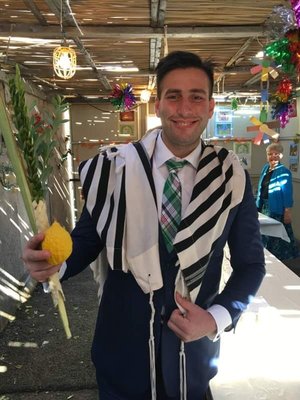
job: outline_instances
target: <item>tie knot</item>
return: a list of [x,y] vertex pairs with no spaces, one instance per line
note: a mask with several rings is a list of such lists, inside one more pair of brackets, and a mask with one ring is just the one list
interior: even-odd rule
[[173,172],[175,172],[181,169],[185,165],[187,164],[187,160],[177,161],[173,159],[170,159],[165,162],[165,163],[170,173]]

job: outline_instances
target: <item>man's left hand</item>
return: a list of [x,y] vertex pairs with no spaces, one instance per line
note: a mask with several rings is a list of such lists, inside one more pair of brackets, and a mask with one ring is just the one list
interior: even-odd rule
[[217,330],[217,326],[215,321],[212,315],[208,312],[199,306],[182,297],[179,293],[176,293],[176,302],[186,311],[183,313],[178,309],[173,311],[170,318],[168,322],[168,326],[179,338],[185,342],[193,341],[201,338],[205,336],[212,336],[216,334]]

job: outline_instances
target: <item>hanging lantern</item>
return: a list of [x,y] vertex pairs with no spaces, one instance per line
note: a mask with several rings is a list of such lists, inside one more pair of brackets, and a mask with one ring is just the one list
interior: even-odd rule
[[141,91],[140,97],[140,101],[143,103],[148,103],[150,99],[151,95],[151,91],[147,89],[145,89]]
[[60,46],[55,48],[53,52],[53,67],[55,72],[57,76],[64,79],[68,79],[72,78],[75,74],[76,70],[76,54],[75,50],[69,47],[65,46]]

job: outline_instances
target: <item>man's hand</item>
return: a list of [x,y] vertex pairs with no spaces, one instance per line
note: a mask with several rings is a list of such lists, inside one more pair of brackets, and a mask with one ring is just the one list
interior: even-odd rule
[[40,282],[46,282],[50,276],[59,271],[60,265],[55,266],[51,266],[47,261],[51,255],[49,251],[45,250],[40,250],[40,245],[44,238],[44,233],[39,233],[31,238],[25,247],[23,253],[22,258],[32,278]]
[[201,338],[205,336],[212,336],[217,333],[217,326],[215,321],[211,314],[205,310],[189,301],[190,300],[185,299],[178,293],[176,293],[176,301],[185,311],[184,315],[179,309],[174,310],[168,322],[168,326],[179,338],[185,342],[193,341]]

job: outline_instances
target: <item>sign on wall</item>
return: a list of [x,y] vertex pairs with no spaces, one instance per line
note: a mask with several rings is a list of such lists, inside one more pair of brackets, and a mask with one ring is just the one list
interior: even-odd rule
[[299,148],[298,143],[290,142],[289,149],[289,167],[290,171],[295,172],[299,171],[298,170],[299,160]]
[[232,110],[230,109],[219,109],[216,111],[215,118],[215,136],[219,137],[220,138],[231,137],[232,135]]
[[252,144],[251,140],[246,142],[234,142],[233,149],[233,150],[237,155],[240,161],[240,162],[244,169],[250,169],[251,167],[251,160],[252,148]]

